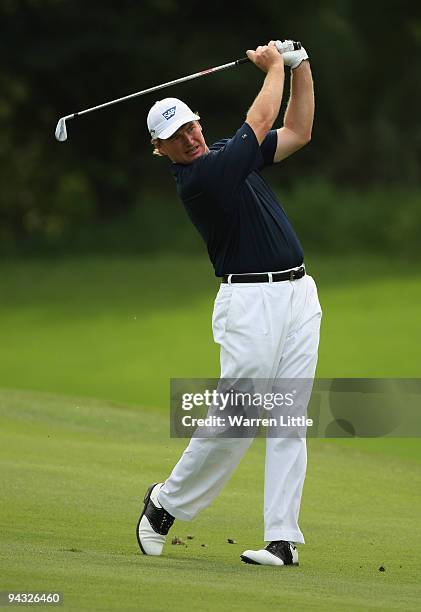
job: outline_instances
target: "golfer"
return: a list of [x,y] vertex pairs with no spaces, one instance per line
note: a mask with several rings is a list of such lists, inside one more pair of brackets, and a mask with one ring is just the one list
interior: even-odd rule
[[[214,341],[220,345],[221,379],[313,379],[316,369],[321,313],[315,282],[306,272],[302,247],[283,208],[261,174],[265,167],[282,161],[310,142],[314,112],[314,99],[312,78],[308,56],[304,48],[281,55],[277,47],[278,41],[270,41],[268,45],[247,51],[247,56],[265,75],[261,89],[247,113],[245,120],[232,137],[208,146],[203,135],[199,116],[180,100],[169,98],[156,102],[149,112],[147,122],[155,154],[169,158],[178,193],[189,216],[204,240],[217,277],[222,279],[215,302],[212,322]],[[137,525],[137,539],[142,552],[147,555],[161,555],[168,531],[175,519],[190,521],[215,498],[233,473],[254,438],[245,437],[216,436],[193,438],[165,482],[152,484],[146,492],[143,510]],[[244,551],[240,558],[247,563],[278,566],[298,564],[297,544],[305,543],[298,522],[306,465],[306,441],[304,436],[266,437],[264,504],[264,549]],[[271,129],[279,113],[283,94],[285,65],[291,69],[290,95],[282,128]]]

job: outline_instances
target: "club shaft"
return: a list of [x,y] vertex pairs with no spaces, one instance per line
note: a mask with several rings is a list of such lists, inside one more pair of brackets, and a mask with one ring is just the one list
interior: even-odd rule
[[246,57],[219,66],[203,70],[199,72],[164,83],[114,100],[86,109],[65,117],[65,119],[69,119],[115,104],[143,95],[157,91],[161,89],[181,83],[186,81],[191,80],[219,71],[238,66],[239,65],[251,61]]

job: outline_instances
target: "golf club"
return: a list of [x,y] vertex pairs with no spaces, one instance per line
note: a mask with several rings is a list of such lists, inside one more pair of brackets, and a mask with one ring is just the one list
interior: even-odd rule
[[[246,57],[215,67],[206,69],[199,72],[140,91],[87,109],[60,118],[57,124],[55,132],[55,136],[58,141],[62,142],[67,140],[67,130],[66,121],[108,106],[162,89],[174,85],[212,73],[241,65],[250,61],[248,57]],[[285,41],[278,49],[280,53],[298,50],[301,48],[301,43],[294,41]]]

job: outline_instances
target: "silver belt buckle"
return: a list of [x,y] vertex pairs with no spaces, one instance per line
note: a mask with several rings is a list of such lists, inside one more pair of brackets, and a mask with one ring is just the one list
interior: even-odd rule
[[290,273],[289,280],[292,281],[295,279],[295,272],[296,272],[295,270],[291,270]]

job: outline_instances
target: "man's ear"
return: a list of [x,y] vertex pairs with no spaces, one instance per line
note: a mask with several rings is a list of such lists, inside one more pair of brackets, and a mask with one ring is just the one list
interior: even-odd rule
[[165,148],[162,142],[162,140],[158,139],[157,139],[154,144],[155,150],[158,151],[159,155],[163,156],[167,156],[167,154],[163,149]]

